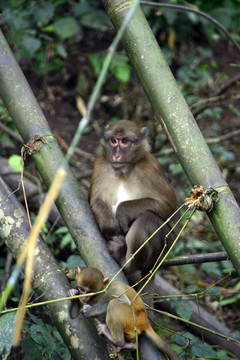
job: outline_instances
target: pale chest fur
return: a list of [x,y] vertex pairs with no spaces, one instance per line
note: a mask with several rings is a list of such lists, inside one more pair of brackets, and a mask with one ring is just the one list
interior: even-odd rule
[[116,194],[114,194],[113,201],[111,202],[112,206],[112,210],[115,216],[117,208],[120,203],[125,201],[132,200],[134,200],[133,199],[131,195],[133,194],[129,193],[128,189],[126,188],[124,183],[120,183],[120,184],[117,190]]
[[127,183],[122,179],[117,176],[114,173],[109,176],[107,180],[102,186],[102,191],[101,198],[110,205],[114,214],[116,214],[117,206],[122,202],[141,198],[142,196],[141,184],[137,181],[132,181],[128,179]]

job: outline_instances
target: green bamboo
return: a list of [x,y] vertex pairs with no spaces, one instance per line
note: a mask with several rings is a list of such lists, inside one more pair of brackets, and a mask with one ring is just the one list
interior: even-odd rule
[[[1,31],[0,32],[0,77],[1,81],[0,94],[25,143],[33,139],[35,135],[41,136],[48,142],[42,144],[40,149],[33,157],[40,173],[48,188],[57,170],[63,163],[63,155],[51,131],[43,113],[38,104],[32,92]],[[115,261],[110,256],[107,249],[106,242],[100,234],[86,198],[82,193],[79,185],[70,168],[66,165],[66,169],[68,174],[67,178],[63,185],[56,203],[61,214],[73,237],[86,264],[94,264],[107,276],[113,277],[119,268]],[[126,281],[124,276],[120,274],[119,279]]]
[[[8,111],[15,123],[25,143],[33,139],[35,135],[43,136],[47,143],[43,143],[39,151],[33,155],[34,160],[43,179],[47,186],[49,186],[57,170],[64,162],[64,158],[62,153],[32,92],[0,29],[0,77],[1,81],[0,94]],[[86,264],[98,267],[103,272],[105,276],[113,277],[120,268],[117,264],[111,257],[108,251],[105,240],[100,233],[88,203],[85,197],[82,193],[78,183],[67,164],[65,165],[68,175],[59,194],[56,204]],[[141,360],[147,359],[158,360],[165,359],[165,356],[156,352],[153,344],[144,337],[140,340]],[[126,282],[125,274],[119,273],[117,280]],[[93,337],[96,332],[93,331]]]
[[[81,315],[79,318],[72,320],[69,315],[71,301],[69,300],[48,304],[48,309],[52,318],[71,354],[73,358],[77,360],[94,359],[104,360],[109,358],[106,350],[106,346],[96,333],[95,328],[92,322]],[[19,257],[30,231],[28,220],[25,210],[15,197],[0,178],[0,236],[6,243],[16,260]],[[39,238],[37,244],[35,252],[36,256],[35,259],[33,275],[33,288],[41,297],[41,301],[50,300],[67,297],[70,286],[69,282],[65,275],[60,268],[44,241]]]
[[[185,100],[181,93],[157,42],[139,5],[121,41],[145,91],[151,104],[162,124],[168,136],[170,142],[186,174],[192,185],[200,184],[207,188],[210,186],[219,192],[219,200],[208,215],[222,243],[239,274],[240,274],[240,210],[207,145],[198,126],[195,121]],[[117,30],[118,29],[132,4],[132,0],[102,0],[110,18]]]

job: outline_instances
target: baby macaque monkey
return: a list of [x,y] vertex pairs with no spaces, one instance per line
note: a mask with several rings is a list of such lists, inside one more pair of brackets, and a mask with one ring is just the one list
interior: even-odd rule
[[137,293],[133,288],[119,281],[113,281],[105,292],[88,296],[86,295],[97,292],[105,289],[109,282],[109,278],[104,278],[102,272],[96,268],[92,267],[81,269],[78,267],[74,270],[64,271],[69,278],[75,277],[76,283],[76,289],[72,289],[71,295],[75,295],[78,293],[85,296],[80,299],[84,302],[82,309],[83,314],[87,317],[100,317],[105,314],[105,323],[98,324],[98,334],[103,335],[116,346],[117,352],[123,351],[132,351],[136,350],[136,328],[138,335],[144,334],[154,342],[157,347],[167,355],[170,360],[177,360],[178,356],[155,332],[151,326],[147,316],[146,308],[140,296],[136,297]]

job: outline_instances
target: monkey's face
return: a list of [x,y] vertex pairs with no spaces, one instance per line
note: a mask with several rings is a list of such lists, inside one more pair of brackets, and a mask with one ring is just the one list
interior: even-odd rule
[[122,120],[115,123],[108,125],[105,130],[102,144],[103,146],[106,159],[114,170],[119,173],[125,173],[129,170],[130,166],[134,165],[149,149],[149,145],[147,139],[145,128],[140,128],[137,124],[126,120]]
[[134,145],[134,143],[132,139],[128,136],[114,135],[116,136],[110,136],[108,140],[109,156],[109,161],[112,166],[115,170],[119,170],[123,169],[125,165],[129,163],[130,159],[130,150]]
[[[89,288],[85,286],[80,286],[82,285],[78,286],[77,287],[77,288],[79,292],[80,295],[85,295],[95,292]],[[85,303],[91,302],[90,301],[94,295],[90,295],[92,296],[85,296],[81,297],[81,300]]]

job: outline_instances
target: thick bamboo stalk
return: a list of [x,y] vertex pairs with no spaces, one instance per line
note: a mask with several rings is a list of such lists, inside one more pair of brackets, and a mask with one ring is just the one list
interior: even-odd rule
[[[0,94],[25,143],[33,139],[36,134],[44,137],[48,143],[43,143],[39,151],[32,156],[45,183],[49,187],[59,166],[63,163],[63,156],[43,114],[29,86],[4,37],[0,29],[0,77],[1,81]],[[59,210],[86,264],[98,267],[105,275],[111,278],[117,273],[119,267],[109,254],[105,241],[100,233],[86,198],[82,195],[80,187],[72,173],[70,168],[66,166],[68,174],[67,178],[63,185],[56,203]],[[143,337],[139,340],[140,352],[140,359],[145,360],[149,359],[156,360],[161,360],[167,358],[162,354],[156,352],[154,345],[147,339]],[[126,282],[124,274],[120,273],[117,279]]]
[[[63,155],[51,131],[43,113],[38,104],[32,92],[1,31],[0,32],[0,77],[1,81],[0,94],[25,143],[33,139],[35,135],[43,136],[47,143],[43,143],[39,151],[32,156],[45,183],[49,187],[56,172],[63,162]],[[116,273],[119,268],[115,261],[110,256],[107,249],[106,242],[100,234],[86,198],[83,195],[80,187],[70,168],[66,167],[68,174],[67,178],[63,185],[56,203],[61,214],[73,237],[86,264],[93,264],[104,272],[105,275],[111,277]],[[120,274],[119,279],[126,281],[124,276]]]
[[[92,322],[81,315],[77,319],[72,320],[69,315],[69,311],[71,302],[68,300],[50,304],[48,307],[50,314],[64,341],[74,359],[96,359],[103,360],[109,358],[106,350],[106,346],[96,333],[95,328]],[[30,231],[27,215],[23,207],[16,198],[7,187],[0,177],[0,237],[4,240],[16,259],[19,257]],[[50,300],[67,297],[68,291],[71,287],[67,278],[60,268],[44,241],[39,238],[37,244],[35,252],[36,256],[34,265],[33,280],[33,288],[41,297],[41,301],[45,301]]]
[[[195,121],[185,100],[181,93],[157,42],[140,7],[138,7],[121,41],[149,99],[168,136],[170,142],[177,155],[180,162],[192,185],[202,184],[206,189],[210,186],[219,192],[219,200],[208,215],[222,243],[239,274],[240,274],[240,210],[205,141],[198,126]],[[102,0],[110,18],[116,28],[119,28],[127,12],[132,5],[132,1],[126,0]]]

